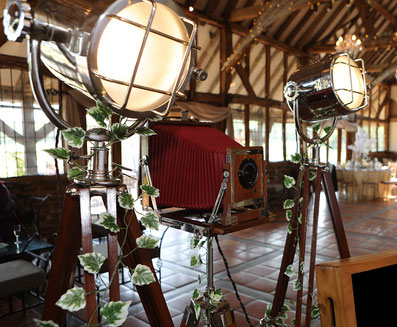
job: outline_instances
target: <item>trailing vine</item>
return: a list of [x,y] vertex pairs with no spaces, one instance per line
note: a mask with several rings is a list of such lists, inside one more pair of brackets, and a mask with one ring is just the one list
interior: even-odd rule
[[[303,197],[295,199],[286,199],[283,203],[283,210],[285,210],[285,218],[288,223],[287,228],[288,234],[292,234],[294,229],[298,229],[302,223]],[[272,303],[267,306],[263,317],[260,322],[260,326],[264,327],[287,326],[288,312],[292,311],[291,306],[296,308],[296,302],[291,300],[286,300],[287,304],[285,302],[277,316],[271,316],[272,307]],[[298,261],[302,263],[296,269],[293,264],[289,265],[284,272],[290,279],[295,277],[300,273],[303,279],[308,279],[305,273],[304,258],[299,257],[300,250],[299,247],[300,242],[299,233],[296,233],[296,244],[294,256],[298,256]],[[324,145],[329,146],[325,142],[321,142],[320,136],[324,131],[327,137],[332,131],[332,126],[327,126],[322,129],[320,123],[312,125],[312,133],[318,146]],[[306,151],[302,154],[298,153],[291,155],[291,162],[299,165],[299,169],[303,169],[304,165],[308,164],[308,151],[314,144],[308,144]],[[293,176],[284,175],[284,186],[288,189],[302,190],[304,185],[303,178],[299,186]],[[311,319],[316,319],[320,316],[320,311],[317,292],[308,295],[312,297]],[[295,292],[303,289],[303,281],[298,278],[293,281],[292,287]],[[316,175],[313,171],[309,171],[309,183],[315,180]],[[295,326],[295,318],[293,318],[291,326]],[[295,216],[293,210],[296,210]]]
[[[147,266],[139,264],[133,269],[124,265],[123,260],[139,248],[153,249],[158,246],[159,239],[148,235],[143,235],[136,239],[137,247],[125,254],[124,249],[128,233],[124,233],[120,248],[121,253],[107,284],[101,277],[99,273],[106,258],[102,254],[94,252],[83,254],[78,256],[79,261],[84,270],[90,274],[97,275],[105,286],[104,289],[95,291],[99,296],[99,302],[87,324],[89,327],[105,325],[110,326],[122,326],[128,315],[128,311],[131,301],[112,301],[105,303],[111,285],[116,274],[121,266],[128,269],[131,280],[134,284],[140,286],[157,281],[151,269]],[[132,131],[126,123],[126,119],[119,116],[119,121],[111,124],[113,112],[102,103],[97,102],[95,106],[87,109],[87,113],[93,118],[98,126],[92,130],[109,135],[109,140],[105,146],[108,147],[127,138],[133,133],[143,136],[155,135],[154,131],[145,127],[141,127]],[[159,190],[150,185],[140,185],[141,195],[135,200],[128,191],[118,194],[118,205],[126,211],[123,218],[125,227],[119,227],[116,218],[107,211],[100,213],[97,223],[110,232],[117,233],[123,229],[128,230],[134,215],[128,215],[129,212],[133,211],[136,203],[145,195],[152,197],[159,197]],[[87,165],[92,156],[78,156],[75,151],[64,148],[53,148],[44,150],[54,158],[67,161],[71,167],[67,172],[67,178],[71,180],[83,181],[88,171],[88,165],[83,166],[77,163],[76,159],[87,159]],[[86,305],[86,294],[84,288],[76,286],[70,289],[60,297],[56,304],[63,309],[72,312],[83,309]],[[88,141],[86,131],[80,127],[72,127],[62,131],[63,137],[69,146],[79,149]],[[151,230],[159,230],[159,218],[155,212],[148,212],[140,218],[141,225]],[[54,322],[35,319],[36,326],[45,327],[60,327]],[[121,172],[121,169],[128,169],[113,162],[111,174],[116,170],[120,170],[118,178],[126,174]],[[103,320],[98,324],[93,324],[92,320],[99,311]]]

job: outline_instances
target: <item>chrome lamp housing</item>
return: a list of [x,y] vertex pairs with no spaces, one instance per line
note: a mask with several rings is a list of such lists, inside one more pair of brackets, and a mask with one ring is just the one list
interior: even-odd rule
[[[368,99],[365,75],[365,69],[363,60],[359,59],[354,60],[348,53],[338,53],[326,57],[322,60],[297,70],[290,77],[284,88],[284,97],[286,98],[289,109],[293,112],[296,129],[300,136],[305,142],[316,145],[314,148],[317,152],[314,156],[318,162],[318,145],[327,140],[335,129],[338,117],[354,113],[364,108],[368,105]],[[333,117],[332,130],[321,138],[317,134],[311,137],[307,136],[302,127],[301,121],[312,123],[320,122]]]
[[4,11],[4,30],[9,40],[22,40],[25,36],[29,41],[29,58],[31,83],[37,100],[52,122],[57,126],[63,129],[70,127],[52,109],[46,98],[41,82],[40,61],[58,78],[66,84],[88,96],[103,103],[119,115],[131,118],[143,119],[167,115],[176,96],[180,95],[186,86],[194,70],[195,52],[191,49],[198,49],[195,44],[196,24],[185,16],[182,10],[171,0],[80,0],[41,0],[33,10],[25,0],[9,0]]

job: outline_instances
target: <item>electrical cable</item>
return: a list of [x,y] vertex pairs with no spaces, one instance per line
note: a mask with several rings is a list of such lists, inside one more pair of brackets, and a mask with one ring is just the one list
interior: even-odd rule
[[254,327],[253,326],[250,320],[246,311],[246,309],[242,301],[238,292],[237,287],[232,277],[230,272],[228,263],[220,246],[219,241],[217,235],[214,236],[216,237],[214,237],[218,247],[219,252],[223,260],[226,270],[227,275],[233,287],[236,297],[238,300],[240,304],[241,309],[242,309],[246,319],[250,327]]
[[[59,211],[59,215],[61,216],[63,204],[62,188],[61,184],[61,180],[60,176],[58,163],[57,159],[54,159],[55,163],[56,172],[57,180],[58,193]],[[62,115],[62,103],[63,99],[62,88],[62,83],[60,80],[58,83],[59,95],[58,99],[59,103],[59,115]],[[55,148],[58,148],[60,135],[60,130],[61,129],[57,128],[55,144]]]

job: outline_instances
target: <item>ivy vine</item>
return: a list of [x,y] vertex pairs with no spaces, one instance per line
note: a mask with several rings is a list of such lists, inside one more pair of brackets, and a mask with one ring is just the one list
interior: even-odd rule
[[[114,269],[108,283],[103,280],[99,273],[105,259],[103,255],[95,252],[83,254],[78,256],[79,261],[84,270],[90,274],[97,275],[105,286],[104,290],[95,291],[99,296],[99,303],[87,324],[89,326],[93,326],[92,319],[99,309],[102,319],[101,323],[94,325],[121,326],[128,316],[128,311],[131,301],[111,301],[105,304],[105,299],[109,292],[110,286],[120,266],[128,269],[131,280],[134,284],[140,286],[157,281],[151,269],[147,266],[139,264],[133,269],[124,265],[123,260],[139,248],[152,249],[158,247],[159,239],[148,235],[143,235],[136,239],[137,247],[128,253],[123,252],[128,233],[124,233],[124,238],[120,245],[121,253]],[[108,147],[127,138],[133,133],[143,136],[155,135],[154,131],[149,128],[141,127],[131,131],[124,118],[119,116],[119,121],[112,124],[111,119],[114,112],[98,101],[95,106],[87,109],[87,113],[93,118],[98,126],[96,130],[109,134],[109,140],[105,146]],[[71,166],[67,173],[67,179],[83,180],[87,173],[88,165],[83,166],[77,163],[76,159],[84,158],[90,160],[90,156],[78,156],[75,151],[64,148],[52,148],[45,151],[54,158],[67,161]],[[118,203],[125,211],[123,229],[128,230],[133,216],[127,214],[134,209],[136,203],[145,195],[159,197],[159,190],[149,185],[140,185],[141,195],[135,200],[127,190],[118,196]],[[58,299],[56,305],[70,312],[81,310],[86,306],[86,294],[84,288],[76,286],[70,289]],[[80,127],[72,127],[61,132],[69,147],[80,149],[88,140],[86,131]],[[102,212],[99,216],[97,223],[102,226],[110,232],[117,233],[121,230],[115,217],[108,212]],[[140,218],[141,225],[150,230],[159,230],[159,216],[153,212],[148,212]],[[42,327],[60,327],[54,322],[35,319],[36,325]],[[118,168],[126,168],[113,163],[111,174]],[[119,175],[126,175],[120,171]]]

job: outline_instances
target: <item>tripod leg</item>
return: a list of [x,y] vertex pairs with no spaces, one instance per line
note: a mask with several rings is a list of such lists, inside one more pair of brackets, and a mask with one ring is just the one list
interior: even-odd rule
[[307,300],[306,307],[306,315],[305,326],[310,326],[311,316],[312,296],[313,292],[314,276],[315,261],[316,257],[317,239],[318,222],[319,210],[319,205],[321,189],[322,175],[322,169],[318,166],[316,172],[315,186],[314,205],[313,220],[312,235],[311,250],[309,271],[308,290]]
[[134,213],[128,213],[124,221],[123,217],[125,216],[124,211],[119,207],[118,213],[117,217],[118,217],[119,226],[122,228],[127,226],[126,222],[130,222],[128,230],[122,229],[118,234],[119,244],[122,244],[126,232],[128,233],[127,237],[127,241],[122,251],[125,253],[132,253],[124,259],[125,264],[132,269],[138,264],[142,264],[150,267],[157,281],[148,285],[140,286],[136,286],[138,292],[151,326],[174,327],[174,325],[162,292],[160,285],[157,280],[150,256],[147,250],[141,248],[131,252],[137,246],[135,240],[142,235],[142,233],[137,219]]
[[324,170],[323,173],[322,179],[325,193],[330,211],[334,230],[337,242],[339,253],[341,258],[349,258],[350,254],[346,237],[341,216],[339,206],[335,195],[335,191],[332,183],[332,179],[329,170]]
[[[93,252],[91,217],[91,203],[90,188],[80,188],[80,206],[81,224],[82,242],[82,246],[83,254],[89,253]],[[96,296],[95,289],[96,291],[95,282],[95,276],[91,273],[84,271],[84,287],[86,295],[86,315],[87,321],[91,324],[96,325],[98,321]]]
[[298,274],[298,280],[302,286],[301,288],[297,290],[296,310],[295,321],[295,326],[300,326],[301,324],[302,301],[303,285],[303,278],[304,273],[301,267],[304,266],[305,253],[306,243],[307,215],[308,204],[309,200],[310,188],[310,179],[309,181],[310,167],[305,165],[304,172],[304,178],[303,201],[301,211],[302,217],[301,222],[298,226],[299,257]]
[[283,306],[288,286],[289,281],[289,277],[285,273],[287,267],[292,264],[294,259],[297,241],[297,222],[298,214],[297,209],[299,201],[301,194],[301,186],[303,179],[304,174],[303,170],[300,169],[296,186],[295,198],[294,199],[295,205],[293,208],[293,217],[291,221],[292,231],[289,235],[288,233],[287,236],[285,245],[278,279],[273,302],[271,315],[273,317],[277,316]]
[[[110,286],[110,299],[115,302],[120,301],[119,273],[119,270],[117,266],[119,256],[117,235],[114,233],[108,233],[107,237],[108,245],[108,254],[109,276],[109,280],[113,280]],[[107,189],[107,211],[115,217],[117,217],[117,209],[116,188],[112,187]]]
[[78,201],[70,195],[66,195],[63,205],[62,214],[52,260],[51,271],[49,275],[48,283],[42,316],[42,320],[51,320],[55,322],[60,326],[65,326],[66,322],[66,312],[55,304],[59,299],[73,284],[74,272],[76,265],[77,256],[80,248],[81,238],[80,230],[79,207]]

